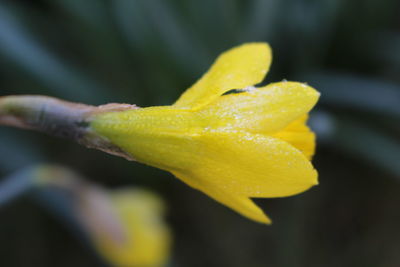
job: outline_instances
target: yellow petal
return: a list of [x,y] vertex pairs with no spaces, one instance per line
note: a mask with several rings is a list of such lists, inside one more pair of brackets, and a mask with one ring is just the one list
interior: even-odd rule
[[[270,223],[268,218],[248,197],[281,197],[288,196],[302,192],[317,184],[317,174],[310,163],[299,150],[280,140],[266,136],[238,132],[234,133],[230,132],[223,133],[215,132],[206,132],[196,141],[200,144],[192,152],[191,156],[187,156],[187,151],[183,152],[187,162],[192,162],[189,170],[172,171],[176,176],[191,186],[202,191],[211,197],[241,214],[258,222]],[[178,156],[180,151],[175,149]]]
[[205,127],[235,129],[255,133],[264,133],[268,134],[276,132],[283,129],[296,119],[309,112],[319,99],[319,93],[311,87],[301,83],[295,82],[279,82],[260,88],[254,88],[249,91],[221,96],[211,103],[199,110],[200,115],[203,117]]
[[232,194],[223,189],[217,188],[213,184],[201,183],[203,184],[197,183],[196,179],[193,179],[193,175],[185,175],[184,173],[176,172],[172,172],[175,176],[190,186],[205,193],[210,197],[246,217],[257,222],[268,224],[273,223],[270,219],[249,197]]
[[308,115],[305,115],[291,123],[286,127],[282,130],[273,135],[275,137],[285,141],[289,143],[298,149],[310,160],[314,154],[315,150],[315,139],[316,139],[315,135],[309,128],[306,124],[307,118],[308,120]]
[[254,85],[262,81],[269,69],[272,57],[270,46],[266,43],[249,43],[231,49],[220,55],[207,73],[190,88],[178,99],[174,105],[178,107],[187,107],[194,108],[199,107],[210,102],[224,93],[232,89],[238,89]]
[[188,146],[175,150],[177,157],[184,155],[187,162],[192,162],[190,168],[179,172],[192,178],[199,184],[211,184],[228,192],[244,196],[257,197],[281,197],[293,195],[305,191],[317,183],[317,174],[310,163],[300,151],[286,142],[272,137],[241,132],[205,132],[195,139],[197,145],[188,158],[187,153]]

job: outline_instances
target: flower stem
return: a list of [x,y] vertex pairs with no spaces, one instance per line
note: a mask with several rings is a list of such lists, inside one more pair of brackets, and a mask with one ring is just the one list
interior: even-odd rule
[[8,96],[0,97],[0,125],[8,126],[39,131],[58,137],[70,139],[88,147],[98,149],[114,155],[121,156],[133,161],[132,157],[110,142],[109,140],[93,131],[90,125],[92,118],[97,114],[105,112],[113,112],[139,108],[137,106],[125,104],[118,104],[114,103],[100,106],[94,106],[83,104],[64,101],[59,99],[46,96],[21,95],[17,96]]

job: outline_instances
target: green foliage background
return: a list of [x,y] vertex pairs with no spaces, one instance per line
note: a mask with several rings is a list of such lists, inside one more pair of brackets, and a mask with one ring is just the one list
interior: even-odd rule
[[[311,125],[318,134],[318,149],[314,162],[320,174],[320,185],[305,194],[290,198],[257,201],[275,221],[271,227],[256,224],[243,218],[200,193],[189,188],[167,173],[36,133],[0,127],[0,174],[4,176],[29,164],[40,162],[62,163],[109,187],[125,185],[143,185],[159,192],[167,201],[169,208],[168,220],[175,234],[173,266],[255,266],[399,266],[400,262],[400,184],[400,4],[398,0],[201,0],[0,0],[0,95],[15,94],[45,94],[73,101],[95,104],[114,102],[134,103],[141,106],[170,104],[205,71],[219,53],[233,46],[250,41],[268,41],[275,52],[272,69],[265,82],[279,81],[283,79],[305,81],[322,92],[321,100],[311,118]],[[0,211],[0,266],[102,266],[87,248],[70,235],[69,231],[28,199],[21,199]]]

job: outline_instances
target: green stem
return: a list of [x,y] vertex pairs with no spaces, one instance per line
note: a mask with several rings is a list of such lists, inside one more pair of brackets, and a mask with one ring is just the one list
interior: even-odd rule
[[39,131],[58,137],[70,139],[88,147],[98,149],[114,155],[121,156],[133,161],[130,156],[104,137],[98,134],[90,128],[91,121],[95,115],[100,113],[120,111],[137,108],[136,106],[125,104],[110,104],[99,106],[94,106],[64,101],[56,98],[45,96],[22,95],[20,96],[8,96],[0,97],[0,125],[4,125],[14,127]]

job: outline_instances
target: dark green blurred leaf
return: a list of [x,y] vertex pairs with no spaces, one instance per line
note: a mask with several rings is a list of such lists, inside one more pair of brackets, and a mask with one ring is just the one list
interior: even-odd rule
[[400,116],[400,85],[385,81],[366,77],[361,77],[349,74],[327,73],[318,73],[316,74],[309,74],[301,76],[301,80],[309,81],[312,86],[318,89],[321,93],[321,102],[335,108],[347,108],[360,111],[375,112],[384,115],[394,116],[398,119]]
[[276,30],[276,26],[275,22],[277,19],[278,12],[278,7],[280,7],[279,0],[273,0],[269,1],[261,0],[256,0],[249,3],[250,7],[244,21],[243,26],[242,33],[243,37],[241,38],[243,42],[256,41],[267,39],[269,40],[273,34]]
[[63,63],[54,55],[41,45],[21,27],[15,15],[8,8],[0,5],[0,53],[25,69],[30,74],[41,80],[45,85],[49,91],[58,96],[70,99],[77,99],[88,102],[99,101],[105,101],[108,97],[105,89],[101,86],[81,75],[78,70]]
[[4,173],[8,173],[20,168],[39,162],[44,159],[44,155],[41,152],[42,149],[36,144],[35,145],[34,139],[30,138],[28,133],[19,133],[15,130],[9,129],[2,127],[0,129],[0,171]]
[[335,144],[347,153],[354,155],[386,170],[389,171],[397,177],[400,178],[400,142],[392,137],[388,136],[381,132],[356,121],[343,119],[337,122],[336,127],[336,132],[334,136],[334,144]]
[[362,161],[365,161],[373,165],[384,169],[400,179],[400,144],[399,140],[379,129],[375,128],[370,124],[364,123],[356,119],[350,114],[344,118],[343,115],[335,115],[324,112],[315,112],[311,118],[310,123],[311,126],[317,134],[319,140],[335,149],[338,149],[345,153],[353,156]]

